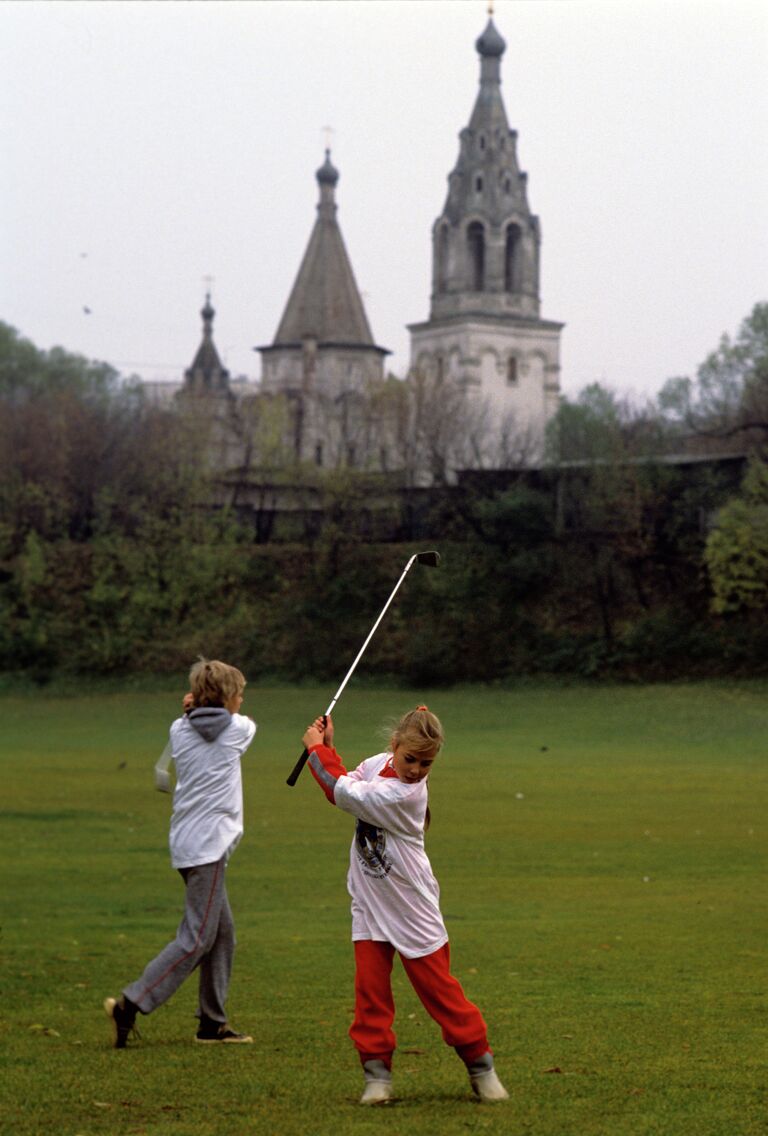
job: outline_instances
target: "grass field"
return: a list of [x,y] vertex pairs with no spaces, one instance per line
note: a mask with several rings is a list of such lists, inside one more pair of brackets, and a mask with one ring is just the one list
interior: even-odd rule
[[179,701],[173,693],[0,697],[3,861],[0,1017],[0,1131],[4,1134],[216,1136],[456,1136],[470,1132],[546,1136],[755,1136],[768,1132],[767,950],[768,769],[765,683],[645,687],[541,687],[406,694],[396,690],[347,690],[337,716],[337,745],[349,764],[379,749],[376,728],[424,697],[442,717],[450,740],[431,777],[430,855],[440,883],[456,973],[488,1019],[500,1074],[511,1094],[507,1105],[481,1106],[469,1094],[463,1069],[396,969],[396,1104],[371,1111],[356,1105],[362,1078],[347,1035],[352,1002],[352,962],[344,876],[352,819],[329,806],[306,773],[294,790],[284,786],[305,724],[328,700],[328,689],[248,688],[245,708],[261,725],[245,766],[246,835],[230,866],[229,887],[240,939],[229,1005],[234,1025],[255,1035],[253,1047],[194,1046],[195,979],[154,1015],[141,1019],[142,1040],[126,1051],[114,1051],[101,1000],[133,978],[172,935],[181,912],[183,888],[166,857],[170,798],[152,789],[152,767]]

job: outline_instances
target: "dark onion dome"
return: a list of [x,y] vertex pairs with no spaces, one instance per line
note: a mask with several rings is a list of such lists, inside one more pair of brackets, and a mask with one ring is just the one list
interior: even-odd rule
[[333,165],[330,159],[330,149],[325,149],[325,160],[322,166],[317,170],[316,175],[318,183],[335,186],[339,178],[339,172]]
[[200,313],[204,321],[212,321],[215,315],[215,311],[211,304],[210,293],[206,293],[206,298],[205,305]]
[[477,40],[475,45],[478,52],[481,56],[488,57],[495,57],[500,58],[503,54],[506,48],[506,42],[497,30],[491,18],[482,34]]

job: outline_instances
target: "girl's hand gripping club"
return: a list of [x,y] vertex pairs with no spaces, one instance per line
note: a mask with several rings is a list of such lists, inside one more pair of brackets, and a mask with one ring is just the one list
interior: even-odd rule
[[[428,551],[415,554],[409,559],[398,581],[375,622],[356,657],[333,698],[325,713],[325,719],[331,714],[345,687],[396,593],[414,562],[433,567],[439,564],[440,556],[437,551]],[[289,776],[286,783],[291,787],[295,784],[309,756],[308,752],[305,748]]]

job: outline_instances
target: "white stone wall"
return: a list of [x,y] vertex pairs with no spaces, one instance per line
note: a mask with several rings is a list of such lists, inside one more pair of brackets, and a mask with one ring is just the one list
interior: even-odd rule
[[282,348],[278,351],[265,351],[262,355],[262,390],[274,394],[313,390],[326,397],[337,398],[348,391],[363,391],[370,382],[383,378],[383,356],[379,353],[342,347],[313,349],[310,345],[309,349],[293,348]]
[[500,441],[512,432],[527,440],[525,448],[531,460],[537,460],[542,454],[546,424],[556,412],[559,400],[559,329],[536,326],[494,324],[483,321],[466,321],[453,327],[429,325],[412,329],[412,366],[431,380],[452,380],[464,386],[470,399],[485,406],[489,434],[487,448],[489,455],[498,449]]

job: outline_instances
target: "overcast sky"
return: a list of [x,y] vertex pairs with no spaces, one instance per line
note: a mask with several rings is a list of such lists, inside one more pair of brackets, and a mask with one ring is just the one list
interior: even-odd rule
[[[473,44],[488,19],[484,0],[4,0],[0,5],[0,132],[3,170],[0,206],[0,318],[44,349],[57,344],[148,378],[180,378],[199,345],[206,275],[212,277],[216,344],[231,374],[259,375],[255,346],[271,343],[313,225],[325,126],[331,126],[340,223],[377,344],[392,350],[391,370],[404,375],[410,354],[406,324],[428,318],[431,271],[431,225],[441,211],[461,129],[467,123],[477,91],[479,63]],[[542,317],[563,321],[562,383],[570,395],[594,379],[634,395],[654,394],[669,376],[692,374],[725,330],[732,334],[757,301],[768,300],[768,5],[751,0],[496,0],[494,21],[507,42],[502,88],[522,167],[529,175],[529,201],[542,223]]]

